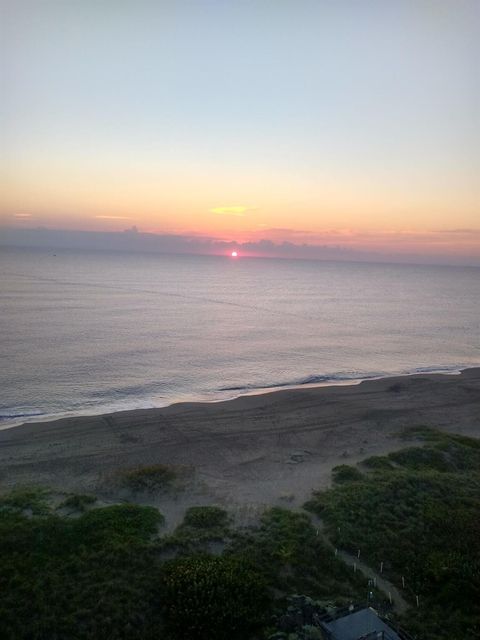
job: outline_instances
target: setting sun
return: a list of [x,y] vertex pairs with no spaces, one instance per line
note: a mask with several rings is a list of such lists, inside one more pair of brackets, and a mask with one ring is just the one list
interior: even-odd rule
[[239,256],[238,255],[237,251],[232,251],[231,253],[231,257],[235,258]]

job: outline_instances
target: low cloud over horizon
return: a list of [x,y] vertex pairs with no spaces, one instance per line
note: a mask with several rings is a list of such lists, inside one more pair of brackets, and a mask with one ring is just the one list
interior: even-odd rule
[[[213,237],[190,234],[159,234],[142,232],[135,225],[123,231],[93,231],[58,229],[44,227],[28,228],[4,227],[0,229],[0,245],[13,247],[90,250],[123,251],[146,253],[171,253],[205,255],[228,255],[234,250],[244,257],[257,257],[318,260],[362,261],[480,266],[480,229],[460,229],[427,231],[423,233],[403,231],[357,232],[346,230],[329,230],[320,234],[284,229],[263,229],[251,240],[240,242]],[[451,236],[455,237],[456,242],[452,243]]]

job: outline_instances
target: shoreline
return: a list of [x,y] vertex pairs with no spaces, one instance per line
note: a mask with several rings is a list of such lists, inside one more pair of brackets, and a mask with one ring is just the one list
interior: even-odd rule
[[[28,424],[37,424],[75,418],[111,415],[128,411],[135,411],[155,409],[162,409],[179,404],[197,403],[214,404],[232,401],[240,398],[259,395],[266,395],[286,390],[299,390],[303,389],[348,386],[355,386],[367,381],[384,380],[400,377],[409,377],[417,375],[460,375],[463,371],[480,368],[480,365],[467,366],[461,365],[444,366],[436,367],[428,367],[415,369],[411,372],[384,374],[374,374],[356,378],[337,378],[325,376],[325,381],[273,385],[264,387],[243,387],[238,389],[239,393],[220,398],[209,398],[209,396],[220,392],[237,391],[237,389],[222,389],[192,396],[185,399],[174,399],[163,404],[144,403],[149,406],[133,406],[129,408],[114,408],[107,411],[100,409],[61,412],[54,414],[47,414],[43,413],[20,416],[11,416],[14,423],[3,424],[0,417],[0,432]],[[9,418],[3,418],[5,423]],[[106,405],[107,410],[110,405]]]
[[[331,469],[338,464],[355,464],[372,455],[381,455],[413,444],[400,436],[405,428],[422,425],[472,436],[480,437],[480,368],[468,368],[458,375],[420,374],[363,381],[359,384],[277,390],[264,394],[248,395],[221,402],[178,403],[164,408],[131,410],[102,415],[66,418],[48,422],[26,423],[15,428],[0,431],[0,486],[3,490],[16,485],[38,484],[63,492],[93,493],[108,501],[131,501],[158,506],[171,524],[178,521],[186,508],[194,504],[217,504],[235,511],[239,518],[248,519],[270,505],[300,507],[313,491],[330,485]],[[138,494],[118,489],[112,480],[120,471],[157,464],[190,471],[186,486],[172,493]]]

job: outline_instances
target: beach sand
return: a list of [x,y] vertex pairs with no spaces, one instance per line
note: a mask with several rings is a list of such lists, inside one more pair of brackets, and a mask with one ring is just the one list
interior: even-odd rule
[[[90,492],[109,500],[131,500],[158,506],[173,525],[180,519],[186,507],[192,504],[217,504],[235,511],[239,520],[248,520],[267,505],[301,506],[314,489],[328,487],[332,468],[339,464],[353,464],[371,455],[377,455],[407,446],[399,433],[407,427],[426,425],[443,430],[480,437],[480,368],[464,370],[460,375],[417,375],[366,381],[358,385],[284,390],[217,403],[181,403],[164,408],[121,412],[108,415],[69,418],[40,423],[31,423],[0,431],[0,487],[4,489],[19,484],[39,484],[61,491]],[[166,464],[188,470],[185,488],[169,492],[130,494],[111,481],[119,470],[151,464]]]

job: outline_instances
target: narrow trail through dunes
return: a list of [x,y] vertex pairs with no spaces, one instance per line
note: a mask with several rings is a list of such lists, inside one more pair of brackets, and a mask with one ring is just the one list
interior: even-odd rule
[[[344,550],[337,549],[337,557],[341,558],[344,562],[354,570],[354,567],[364,575],[368,579],[372,579],[376,581],[376,586],[388,596],[391,596],[394,609],[400,615],[405,613],[410,606],[404,598],[397,587],[393,583],[386,579],[384,575],[376,571],[357,557]],[[326,534],[324,528],[324,524],[322,520],[314,515],[310,514],[313,526],[315,526],[321,535],[326,544],[335,552],[335,547]]]

